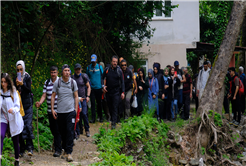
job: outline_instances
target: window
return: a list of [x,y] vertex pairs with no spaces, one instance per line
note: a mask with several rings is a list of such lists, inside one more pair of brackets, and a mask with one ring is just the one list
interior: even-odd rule
[[160,7],[159,9],[155,9],[154,13],[154,17],[152,18],[157,19],[169,19],[173,18],[171,16],[171,11],[167,11],[169,12],[166,14],[163,13],[162,10],[165,10],[164,6],[169,7],[171,7],[171,0],[165,0],[161,1],[162,0],[158,1],[155,1],[156,5]]

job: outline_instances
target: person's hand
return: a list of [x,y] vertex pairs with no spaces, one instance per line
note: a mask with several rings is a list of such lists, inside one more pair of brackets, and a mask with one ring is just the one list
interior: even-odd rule
[[38,109],[41,105],[41,103],[40,102],[36,102],[35,104]]
[[192,98],[192,93],[190,93],[190,98]]
[[153,99],[157,98],[156,97],[156,95],[153,95]]
[[81,119],[77,118],[77,122],[79,122],[79,120]]
[[82,102],[84,102],[82,101],[86,99],[81,97],[80,101]]
[[142,90],[143,90],[142,86],[139,86],[139,89]]
[[22,78],[20,82],[17,77],[16,81],[17,87],[18,85],[22,86],[23,84],[23,80]]
[[165,87],[165,89],[169,88],[169,85],[165,85],[164,89]]
[[137,94],[137,87],[134,92],[134,94]]
[[86,102],[88,103],[90,99],[89,97],[86,97]]
[[228,94],[227,98],[230,98],[231,96],[231,94]]
[[80,113],[82,110],[82,108],[80,108]]
[[104,86],[103,89],[103,93],[107,93],[109,91],[106,90],[107,86]]
[[8,111],[8,113],[13,113],[13,109],[11,107]]
[[142,79],[141,82],[144,83],[146,82]]
[[53,110],[52,109],[52,114],[54,119],[56,120],[57,118],[57,113]]
[[123,92],[121,95],[121,99],[123,100],[125,98],[125,94]]
[[162,94],[162,99],[164,99],[165,98],[165,94]]
[[233,100],[236,100],[236,96],[235,97],[234,95]]

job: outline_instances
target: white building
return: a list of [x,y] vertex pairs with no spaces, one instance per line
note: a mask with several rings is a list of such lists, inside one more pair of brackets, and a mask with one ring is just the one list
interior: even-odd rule
[[[156,28],[153,36],[148,43],[143,44],[143,47],[139,50],[146,55],[144,59],[146,59],[146,65],[146,69],[153,68],[153,63],[158,61],[161,65],[162,69],[169,65],[174,66],[174,61],[179,60],[180,66],[187,66],[186,53],[186,48],[196,48],[196,42],[200,41],[199,12],[199,0],[188,0],[180,1],[172,0],[172,5],[179,5],[178,8],[174,8],[169,14],[165,16],[164,14],[157,10],[155,11],[155,15],[150,23],[151,28]],[[170,1],[165,0],[161,2],[166,5],[170,5]]]

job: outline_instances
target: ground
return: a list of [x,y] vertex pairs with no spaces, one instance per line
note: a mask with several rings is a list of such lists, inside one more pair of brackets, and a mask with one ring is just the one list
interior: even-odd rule
[[97,156],[97,148],[95,144],[93,144],[93,140],[92,136],[96,133],[98,133],[100,127],[100,123],[96,122],[98,123],[92,124],[90,124],[90,129],[91,137],[86,137],[85,134],[79,136],[81,137],[76,141],[73,151],[72,156],[74,160],[74,162],[69,163],[63,159],[59,158],[56,158],[52,156],[54,152],[50,151],[42,151],[39,155],[38,152],[34,152],[34,154],[31,158],[26,155],[22,158],[20,158],[20,165],[23,166],[31,166],[29,165],[38,166],[58,166],[56,165],[63,166],[69,166],[73,165],[76,166],[78,165],[83,166],[88,165],[97,161],[98,158],[94,158]]

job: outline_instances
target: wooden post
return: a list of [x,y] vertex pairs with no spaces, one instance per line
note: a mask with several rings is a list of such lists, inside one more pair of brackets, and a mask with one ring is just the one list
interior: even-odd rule
[[38,145],[38,153],[40,153],[40,147],[39,138],[39,134],[38,121],[38,108],[36,108],[37,112],[37,131]]

